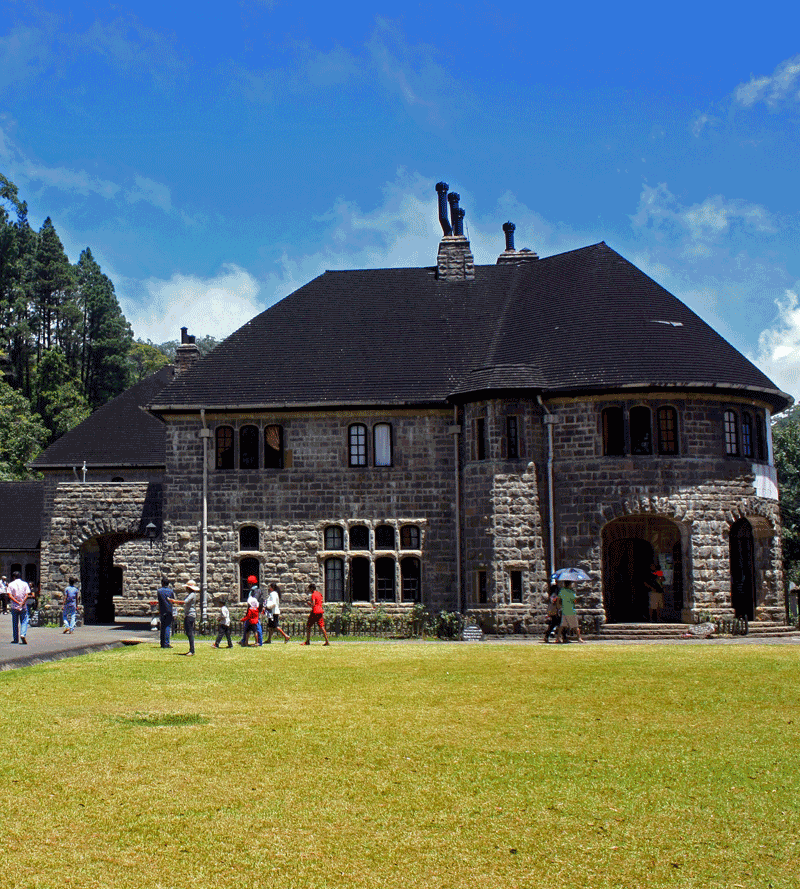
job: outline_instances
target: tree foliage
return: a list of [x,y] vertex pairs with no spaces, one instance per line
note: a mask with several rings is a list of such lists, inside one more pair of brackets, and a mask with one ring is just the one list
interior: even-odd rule
[[787,580],[800,584],[800,407],[795,406],[773,425],[773,450],[780,494],[780,506],[783,531],[782,535],[784,566]]

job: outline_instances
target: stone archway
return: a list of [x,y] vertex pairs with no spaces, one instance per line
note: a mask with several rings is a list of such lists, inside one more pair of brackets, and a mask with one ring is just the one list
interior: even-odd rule
[[114,597],[122,594],[122,570],[114,566],[114,552],[122,544],[130,540],[137,539],[138,535],[129,533],[112,533],[91,537],[82,543],[80,549],[80,573],[81,595],[84,613],[83,618],[85,624],[113,624],[115,620]]
[[659,622],[680,621],[683,604],[683,565],[684,557],[680,526],[669,518],[652,514],[622,516],[608,523],[602,530],[603,600],[606,623],[621,623],[650,621],[648,582],[651,576],[651,567],[654,563],[663,572],[664,602],[658,614]]
[[745,517],[737,521],[731,526],[729,538],[731,597],[731,605],[736,616],[753,620],[755,616],[756,600],[755,553],[754,537],[752,525]]

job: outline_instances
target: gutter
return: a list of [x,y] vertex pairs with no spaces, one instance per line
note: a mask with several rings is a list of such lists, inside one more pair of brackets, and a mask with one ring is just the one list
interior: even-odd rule
[[212,432],[206,425],[205,410],[201,409],[201,420],[204,427],[199,431],[203,444],[203,466],[202,499],[201,542],[201,622],[205,622],[208,610],[207,558],[208,538],[208,445]]
[[554,482],[553,459],[554,442],[553,437],[553,426],[558,420],[545,405],[540,395],[537,395],[537,402],[545,413],[543,420],[548,432],[547,457],[548,516],[549,561],[548,584],[548,590],[550,579],[555,571],[555,529],[554,506]]

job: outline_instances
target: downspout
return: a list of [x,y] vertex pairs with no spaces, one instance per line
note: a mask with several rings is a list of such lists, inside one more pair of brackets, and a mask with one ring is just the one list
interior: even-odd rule
[[537,395],[537,402],[545,413],[543,420],[548,432],[547,441],[547,476],[548,498],[548,522],[549,544],[549,560],[548,587],[551,578],[556,569],[555,564],[555,530],[554,507],[554,481],[553,462],[554,440],[553,426],[558,420],[545,405],[540,395]]
[[462,576],[461,556],[462,548],[461,540],[462,536],[461,517],[462,510],[461,497],[460,468],[460,442],[461,426],[458,422],[458,407],[454,405],[453,425],[447,430],[453,435],[454,451],[455,485],[456,555],[456,575],[457,609],[459,613],[463,613]]
[[202,499],[201,542],[201,624],[205,623],[208,607],[207,569],[208,529],[208,443],[211,436],[211,430],[206,427],[205,409],[201,409],[200,413],[203,426],[200,432],[203,444],[203,466]]

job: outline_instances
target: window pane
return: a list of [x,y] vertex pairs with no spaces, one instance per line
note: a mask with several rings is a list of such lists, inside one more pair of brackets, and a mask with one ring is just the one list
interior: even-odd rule
[[675,409],[671,407],[664,407],[659,409],[658,418],[659,453],[663,455],[673,455],[678,453],[677,430],[677,413]]
[[726,410],[724,415],[725,450],[727,455],[734,456],[739,456],[739,446],[737,422],[737,416],[735,412],[731,410]]
[[381,550],[394,549],[396,540],[394,528],[387,525],[380,525],[375,532],[375,548]]
[[522,602],[522,571],[510,571],[510,586],[511,602]]
[[742,455],[749,458],[754,457],[754,433],[753,420],[751,414],[744,412],[742,418]]
[[485,423],[485,418],[478,418],[475,422],[475,434],[476,456],[477,461],[486,459],[486,446]]
[[268,469],[278,469],[283,468],[283,431],[281,425],[269,425],[265,427],[265,461],[264,466]]
[[648,455],[652,453],[651,415],[647,407],[640,406],[631,408],[630,415],[631,453],[635,455]]
[[338,526],[330,526],[325,529],[325,550],[340,550],[344,549],[343,529]]
[[401,528],[401,549],[412,549],[416,550],[420,548],[420,530],[418,526],[406,525]]
[[368,559],[361,557],[352,559],[350,567],[350,575],[351,597],[352,601],[370,601],[370,564]]
[[228,426],[222,426],[217,428],[216,433],[216,469],[234,469],[234,449],[233,428]]
[[603,410],[602,417],[603,451],[604,456],[623,456],[625,452],[624,419],[624,413],[622,407],[610,407]]
[[363,466],[367,465],[366,439],[367,431],[367,427],[361,424],[357,424],[349,427],[349,466]]
[[485,570],[481,570],[476,573],[476,596],[478,604],[487,604],[487,575]]
[[246,526],[241,528],[239,533],[240,539],[240,550],[254,551],[259,549],[259,531],[257,527],[253,526]]
[[330,602],[337,601],[344,601],[344,563],[342,559],[336,558],[332,558],[325,561],[325,600]]
[[767,445],[767,437],[765,421],[762,416],[757,415],[755,419],[756,439],[756,458],[760,461],[765,462],[768,460]]
[[419,559],[413,558],[406,558],[401,561],[402,597],[403,601],[416,602],[421,601],[420,572],[420,563]]
[[369,532],[367,527],[362,525],[357,525],[350,528],[349,534],[350,544],[350,549],[355,550],[369,550]]
[[378,424],[373,428],[374,438],[374,457],[376,466],[392,466],[391,428],[390,424]]
[[395,561],[391,558],[385,557],[377,559],[375,564],[376,572],[376,599],[384,601],[395,601]]
[[506,418],[507,434],[507,457],[511,459],[519,458],[518,420],[516,416],[510,416]]
[[252,575],[258,578],[260,574],[260,566],[258,560],[254,558],[241,559],[239,566],[240,582],[240,601],[246,601],[251,586],[247,582],[247,578]]
[[240,469],[257,469],[259,462],[259,431],[257,427],[250,425],[240,428]]

